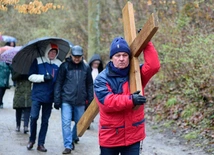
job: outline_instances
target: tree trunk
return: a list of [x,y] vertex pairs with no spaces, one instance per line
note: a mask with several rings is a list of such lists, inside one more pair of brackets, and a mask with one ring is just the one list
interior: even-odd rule
[[88,62],[90,59],[95,53],[99,53],[100,51],[100,28],[99,24],[100,18],[100,1],[98,0],[89,0],[88,3],[88,45],[87,58]]

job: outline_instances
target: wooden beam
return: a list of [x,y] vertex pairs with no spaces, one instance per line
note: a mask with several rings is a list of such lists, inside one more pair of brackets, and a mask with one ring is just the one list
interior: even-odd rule
[[130,47],[130,48],[132,52],[132,56],[134,57],[138,57],[143,50],[154,35],[157,32],[158,28],[158,20],[157,16],[153,13],[152,13],[146,23],[142,28],[140,32],[131,44]]
[[139,61],[137,57],[132,57],[130,63],[130,74],[129,72],[130,76],[129,74],[130,84],[130,89],[131,93],[133,93],[138,90],[140,90],[142,94],[141,76],[140,73]]
[[128,1],[126,5],[124,7],[122,11],[123,19],[124,33],[125,39],[130,46],[131,44],[135,38],[136,36],[136,31],[134,17],[134,12],[133,5],[132,3]]
[[[134,18],[134,12],[133,5],[131,2],[127,2],[127,3],[123,9],[122,12],[123,18],[124,34],[125,38],[130,46],[136,37],[136,30]],[[139,90],[142,95],[142,85],[140,71],[139,65],[139,61],[137,57],[134,57],[134,55],[131,48],[130,47],[131,51],[130,68],[129,78],[130,80],[130,92],[133,93],[138,90]],[[138,109],[139,106],[137,106],[133,109]]]
[[[142,85],[140,71],[139,62],[138,57],[143,50],[154,35],[158,29],[157,23],[158,23],[156,16],[152,14],[143,27],[137,37],[136,36],[136,30],[134,18],[134,11],[133,6],[131,2],[127,2],[127,3],[123,9],[122,14],[123,12],[123,18],[124,32],[125,38],[128,43],[130,46],[131,53],[130,66],[130,72],[129,76],[130,82],[130,92],[133,93],[138,90],[139,90],[141,95],[142,95]],[[136,105],[134,109],[138,109],[140,107]]]
[[80,137],[82,136],[89,126],[90,124],[99,112],[99,108],[94,98],[93,100],[87,109],[82,116],[77,125],[77,136]]

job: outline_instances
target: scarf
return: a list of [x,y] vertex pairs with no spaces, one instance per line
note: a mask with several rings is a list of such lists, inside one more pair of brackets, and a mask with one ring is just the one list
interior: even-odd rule
[[112,71],[117,74],[123,77],[127,76],[129,74],[130,66],[129,64],[126,68],[120,69],[116,68],[113,64],[113,62],[110,62],[109,64]]
[[91,71],[93,80],[93,82],[99,73],[97,68],[92,68],[92,73]]

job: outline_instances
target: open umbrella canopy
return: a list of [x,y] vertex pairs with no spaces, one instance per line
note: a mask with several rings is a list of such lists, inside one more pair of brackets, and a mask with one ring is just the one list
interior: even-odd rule
[[13,59],[12,64],[12,68],[17,72],[21,74],[28,74],[30,67],[33,61],[38,57],[44,56],[46,48],[47,48],[48,44],[53,43],[58,45],[59,51],[58,56],[57,58],[62,61],[63,61],[70,50],[71,43],[67,40],[62,38],[54,37],[42,37],[44,38],[39,38],[31,41],[29,42],[21,48],[19,52],[17,53]]
[[17,42],[17,39],[14,37],[6,35],[0,35],[0,41],[7,42]]
[[12,47],[8,49],[1,54],[0,55],[0,61],[7,62],[5,63],[10,63],[11,64],[14,57],[20,50],[22,47],[23,46],[15,46],[17,47]]

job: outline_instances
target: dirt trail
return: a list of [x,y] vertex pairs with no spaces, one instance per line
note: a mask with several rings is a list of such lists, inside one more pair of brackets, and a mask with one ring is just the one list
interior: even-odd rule
[[[33,150],[29,151],[25,148],[28,141],[29,135],[27,134],[23,134],[23,128],[21,128],[21,132],[15,132],[15,111],[12,107],[12,101],[14,93],[14,88],[12,87],[11,89],[7,90],[3,100],[4,102],[4,108],[0,110],[0,134],[1,132],[0,141],[0,155],[34,155],[38,154],[55,155],[60,155],[64,149],[63,144],[61,128],[60,111],[53,109],[51,117],[49,123],[49,129],[47,135],[45,147],[49,150],[45,153],[38,152],[36,149],[36,143]],[[172,138],[168,138],[163,134],[156,132],[158,131],[153,129],[147,124],[147,136],[143,143],[143,149],[141,153],[143,155],[207,155],[200,149],[193,149],[189,146],[185,146],[180,144],[179,140],[176,139],[176,137]],[[76,146],[76,150],[72,151],[72,155],[99,155],[99,148],[97,134],[97,129],[99,116],[97,116],[91,126],[90,130],[87,130],[84,135],[80,138],[80,142]],[[38,122],[38,126],[40,126],[40,122]]]

